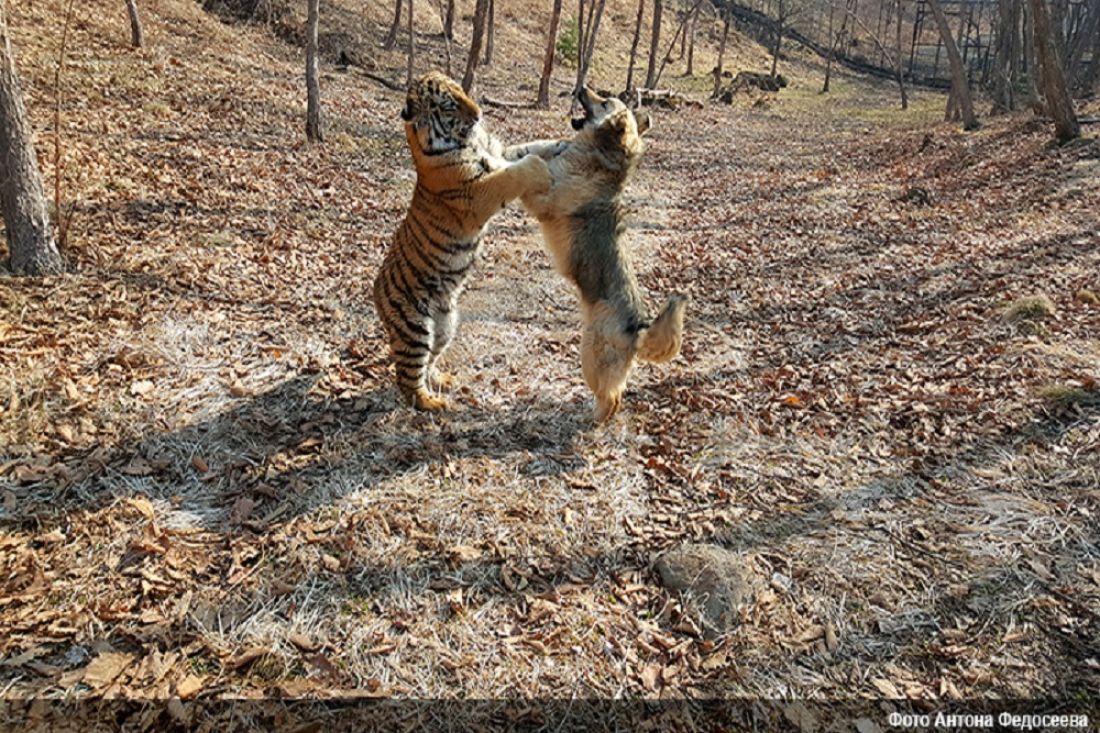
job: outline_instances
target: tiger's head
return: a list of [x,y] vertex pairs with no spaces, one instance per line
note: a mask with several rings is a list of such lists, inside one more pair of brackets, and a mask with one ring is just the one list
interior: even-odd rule
[[411,145],[414,141],[424,155],[437,155],[464,147],[481,120],[481,109],[462,89],[460,85],[442,73],[433,71],[419,77],[408,90],[405,106],[401,113]]

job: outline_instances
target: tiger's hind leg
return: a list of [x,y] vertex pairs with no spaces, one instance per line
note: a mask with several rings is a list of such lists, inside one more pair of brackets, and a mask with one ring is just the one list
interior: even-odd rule
[[391,356],[395,368],[397,385],[404,400],[418,410],[435,411],[446,409],[448,405],[445,400],[434,396],[427,390],[427,378],[433,355],[432,351],[434,322],[418,309],[407,309],[400,306],[401,300],[392,298],[386,281],[381,276],[375,286],[376,307],[389,341]]
[[429,360],[427,376],[432,386],[441,391],[447,391],[453,389],[457,383],[457,378],[453,375],[438,369],[438,359],[446,349],[457,330],[458,316],[453,304],[448,310],[438,312],[434,315],[433,322],[431,355]]

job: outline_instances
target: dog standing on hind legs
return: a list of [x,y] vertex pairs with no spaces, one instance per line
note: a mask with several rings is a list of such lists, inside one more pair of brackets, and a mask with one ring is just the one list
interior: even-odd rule
[[622,239],[625,228],[622,193],[645,148],[640,136],[649,129],[649,116],[641,112],[637,117],[616,97],[604,98],[585,87],[577,94],[585,117],[571,121],[577,133],[563,151],[548,161],[554,184],[548,192],[523,195],[523,206],[538,219],[556,268],[578,288],[583,320],[582,369],[586,382],[597,398],[595,421],[603,422],[620,410],[624,387],[635,360],[668,362],[680,353],[687,300],[683,295],[671,295],[657,318],[651,321]]

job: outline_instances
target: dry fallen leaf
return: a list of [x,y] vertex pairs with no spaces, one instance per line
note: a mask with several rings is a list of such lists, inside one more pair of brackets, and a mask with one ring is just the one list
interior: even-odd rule
[[872,683],[879,691],[882,695],[888,699],[901,699],[904,697],[894,684],[888,680],[881,678],[874,678]]
[[203,688],[203,680],[199,677],[193,674],[189,674],[176,685],[176,696],[183,700],[189,700],[196,696]]
[[127,503],[138,511],[150,521],[155,520],[155,511],[151,502],[145,496],[136,496],[126,499]]
[[657,691],[660,679],[661,669],[660,665],[647,665],[641,669],[639,675],[644,688],[650,691]]
[[154,388],[154,383],[150,380],[137,380],[131,384],[130,391],[131,395],[138,396],[143,396],[151,392]]
[[101,689],[113,683],[135,660],[134,655],[125,653],[107,652],[99,655],[90,662],[85,669],[83,681],[93,689]]

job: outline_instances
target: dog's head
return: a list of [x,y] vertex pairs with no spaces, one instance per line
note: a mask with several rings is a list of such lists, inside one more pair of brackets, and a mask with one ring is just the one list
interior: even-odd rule
[[643,147],[641,136],[651,128],[651,120],[648,113],[640,110],[636,115],[619,99],[612,96],[604,97],[587,87],[582,87],[577,94],[577,99],[584,113],[583,117],[571,121],[572,126],[581,135],[591,133],[596,153],[609,170],[628,168],[641,154]]
[[643,135],[650,129],[651,121],[649,114],[644,111],[633,112],[619,99],[613,96],[605,97],[585,85],[577,93],[576,97],[584,116],[570,120],[574,130],[579,131],[587,128],[598,127],[607,122],[614,122],[625,128],[628,123],[626,118],[633,123],[633,134]]

